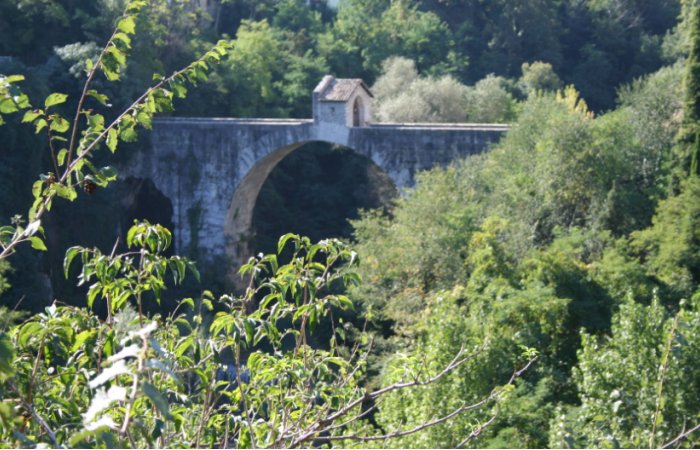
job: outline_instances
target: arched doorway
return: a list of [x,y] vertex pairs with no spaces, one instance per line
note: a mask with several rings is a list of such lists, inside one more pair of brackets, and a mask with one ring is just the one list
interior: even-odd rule
[[353,104],[353,126],[356,127],[364,126],[364,113],[362,101],[359,95],[355,100]]

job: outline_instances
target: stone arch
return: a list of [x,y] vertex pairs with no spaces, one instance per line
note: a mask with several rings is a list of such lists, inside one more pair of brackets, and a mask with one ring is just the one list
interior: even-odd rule
[[[243,288],[243,286],[238,286],[241,280],[237,275],[237,268],[249,258],[254,250],[251,245],[254,240],[253,229],[253,218],[255,209],[261,189],[271,173],[280,162],[293,152],[308,143],[317,142],[340,145],[350,148],[343,144],[324,140],[309,140],[288,145],[273,151],[257,161],[240,182],[235,190],[228,209],[224,226],[227,259],[232,266],[230,272],[229,280],[234,287]],[[380,177],[383,183],[389,184],[397,192],[394,180],[380,167],[376,163],[356,149],[352,149],[355,153],[364,157],[370,163],[369,170],[372,177]]]

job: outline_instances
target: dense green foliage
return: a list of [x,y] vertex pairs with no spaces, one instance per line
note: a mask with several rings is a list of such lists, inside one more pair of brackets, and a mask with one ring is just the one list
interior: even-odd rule
[[[402,407],[383,410],[377,416],[378,425],[390,429],[401,424],[416,424],[441,412],[457,399],[479,396],[486,380],[504,378],[518,345],[534,346],[542,352],[537,367],[523,378],[490,424],[478,446],[499,447],[656,447],[680,437],[697,439],[697,397],[698,300],[700,293],[697,209],[699,196],[697,175],[687,175],[688,159],[678,158],[678,147],[688,146],[680,130],[695,125],[684,99],[696,94],[683,71],[692,71],[692,59],[687,68],[680,64],[670,65],[619,90],[617,109],[595,116],[572,87],[551,93],[558,80],[543,75],[543,88],[529,89],[527,99],[518,104],[518,116],[507,136],[487,154],[422,174],[415,190],[399,200],[390,217],[371,212],[355,223],[358,251],[367,262],[360,271],[369,282],[353,291],[387,338],[383,356],[376,362],[382,380],[390,380],[396,352],[439,358],[463,343],[483,339],[487,349],[458,373],[420,393],[396,394],[396,400]],[[413,438],[391,443],[400,447],[457,446],[461,430],[471,422],[467,414],[450,426],[428,430]],[[521,85],[527,84],[529,67],[525,67]]]
[[[0,296],[0,437],[4,446],[50,445],[144,447],[356,445],[390,447],[654,447],[666,444],[697,446],[700,414],[700,183],[698,176],[700,6],[696,1],[536,0],[341,0],[336,9],[321,1],[288,0],[0,1],[0,54],[0,159]],[[340,151],[303,150],[283,162],[264,186],[255,214],[259,249],[275,254],[253,258],[243,269],[251,284],[242,295],[215,295],[191,281],[192,298],[165,298],[195,265],[167,251],[172,237],[164,227],[141,222],[129,228],[135,216],[167,222],[172,209],[137,207],[116,215],[104,212],[126,190],[156,200],[158,191],[141,180],[118,181],[108,161],[140,150],[135,129],[149,127],[154,113],[169,112],[195,83],[201,86],[177,114],[199,115],[309,117],[309,93],[324,73],[366,79],[376,94],[375,116],[384,121],[510,122],[510,131],[489,152],[417,175],[417,184],[388,207],[365,211],[349,227],[345,221],[359,205],[375,208],[388,196],[372,168]],[[356,254],[339,241],[321,238],[354,234]],[[319,243],[287,233],[279,242],[271,235],[308,230]],[[81,93],[85,75],[96,90]],[[61,286],[57,280],[66,277],[79,288]],[[39,312],[25,320],[21,308]],[[59,197],[75,203],[53,207]],[[233,38],[209,50],[219,38]]]

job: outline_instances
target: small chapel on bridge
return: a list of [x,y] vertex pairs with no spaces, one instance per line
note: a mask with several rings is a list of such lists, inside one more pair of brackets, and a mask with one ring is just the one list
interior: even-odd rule
[[313,115],[315,123],[325,122],[348,127],[363,127],[371,122],[371,104],[373,95],[362,79],[339,79],[327,74],[316,87],[313,92]]

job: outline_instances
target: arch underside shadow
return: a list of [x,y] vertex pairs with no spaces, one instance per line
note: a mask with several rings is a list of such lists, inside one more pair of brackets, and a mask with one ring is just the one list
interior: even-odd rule
[[279,162],[295,150],[302,146],[307,142],[299,142],[281,148],[269,154],[255,163],[251,170],[247,173],[235,191],[227,213],[224,229],[226,244],[226,254],[229,260],[236,266],[240,266],[249,255],[251,250],[249,246],[252,236],[250,235],[252,226],[253,212],[258,195],[266,179]]
[[341,144],[322,140],[309,140],[282,147],[274,151],[257,161],[241,181],[234,193],[227,212],[224,233],[226,245],[226,256],[231,268],[229,272],[229,280],[235,287],[242,288],[240,279],[237,275],[237,268],[248,260],[256,249],[252,247],[256,239],[253,220],[255,210],[261,190],[271,174],[278,164],[292,153],[307,144],[314,143],[320,143],[334,145],[340,145],[366,160],[368,174],[382,183],[389,185],[394,193],[398,193],[394,181],[386,172],[367,156],[356,150]]

